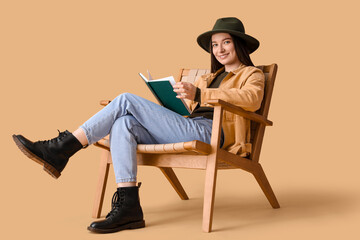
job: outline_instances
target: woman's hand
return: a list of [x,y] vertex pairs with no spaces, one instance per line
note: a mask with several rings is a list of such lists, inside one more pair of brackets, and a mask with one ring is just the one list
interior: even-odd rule
[[192,83],[184,82],[177,82],[174,86],[173,84],[174,92],[178,93],[177,98],[193,100],[195,99],[196,89],[197,89]]

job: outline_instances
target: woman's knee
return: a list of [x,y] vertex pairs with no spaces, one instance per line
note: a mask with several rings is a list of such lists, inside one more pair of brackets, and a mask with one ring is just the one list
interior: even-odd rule
[[131,115],[127,115],[120,117],[117,119],[115,121],[112,127],[111,132],[115,131],[119,131],[120,132],[125,130],[129,130],[132,129],[133,126],[139,124],[137,120]]
[[117,96],[115,100],[120,100],[118,101],[125,100],[129,100],[137,97],[137,95],[131,93],[125,92],[127,93],[123,93]]

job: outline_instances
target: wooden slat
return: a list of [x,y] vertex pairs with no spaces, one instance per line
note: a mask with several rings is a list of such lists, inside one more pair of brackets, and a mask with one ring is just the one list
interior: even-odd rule
[[188,76],[184,76],[181,78],[181,82],[188,82]]
[[111,101],[112,100],[101,100],[100,103],[100,105],[104,106],[108,105]]
[[190,74],[189,73],[190,69],[184,69],[182,73],[182,76],[186,76]]
[[202,169],[206,169],[207,161],[207,155],[196,155],[196,157],[193,156],[195,155],[185,154],[149,154],[141,153],[143,154],[138,154],[137,157],[138,165],[153,166],[162,167],[179,168]]
[[182,78],[184,70],[182,67],[182,70],[181,68],[178,76],[176,80],[176,82],[180,82]]
[[188,82],[193,84],[195,82],[196,76],[194,75],[190,75],[186,77],[183,77],[182,82]]
[[103,139],[99,140],[98,142],[94,143],[94,146],[96,146],[106,150],[110,151],[109,145],[105,143],[105,140]]
[[[137,148],[137,152],[140,153],[150,153],[154,154],[171,153],[175,153],[194,152],[200,154],[209,154],[211,151],[211,147],[209,144],[196,140],[192,141],[167,144],[138,144]],[[108,138],[104,138],[94,144],[97,146],[107,150],[110,150],[110,146]]]
[[238,168],[234,166],[222,161],[218,161],[217,164],[217,168],[223,170],[234,169],[238,169]]
[[262,115],[265,117],[269,116],[268,115],[270,105],[272,97],[273,89],[276,76],[277,72],[277,64],[273,64],[269,66],[266,66],[264,69],[265,74],[266,73],[270,73],[267,76],[268,83],[265,90],[265,98]]
[[197,73],[197,76],[201,76],[205,74],[206,74],[206,69],[199,69]]
[[111,157],[109,152],[104,150],[102,150],[102,154],[100,163],[99,174],[98,182],[96,190],[95,198],[93,208],[92,217],[94,218],[98,218],[101,216],[101,212],[103,204],[104,197],[107,183],[109,170],[109,161]]
[[250,160],[246,158],[243,158],[238,155],[233,154],[226,151],[222,149],[220,149],[219,152],[219,158],[223,161],[235,167],[236,168],[240,168],[246,171],[251,172],[255,169],[254,164],[258,164],[256,163],[254,163]]
[[[196,157],[200,156],[198,154],[190,150],[189,149],[194,149],[196,148],[199,153],[203,155],[207,154],[211,151],[211,147],[207,144],[200,141],[193,141],[189,142],[186,142],[185,149],[189,150],[188,154],[196,154],[194,155],[186,155],[186,159],[190,156]],[[217,163],[218,167],[218,169],[232,169],[239,168],[222,161],[221,161]],[[109,147],[103,144],[104,143],[104,139],[103,139],[98,142],[94,144],[99,147],[100,147],[109,151]],[[111,157],[110,156],[108,163],[112,163],[111,161]],[[199,166],[200,166],[204,166],[202,162]],[[187,146],[191,144],[196,146]],[[181,158],[184,158],[184,155],[181,155]],[[180,165],[176,165],[177,167],[181,167]],[[199,167],[193,167],[197,169],[199,168]],[[204,169],[205,168],[201,167],[200,168],[200,169]],[[195,163],[191,163],[192,165]]]
[[196,151],[197,153],[204,154],[209,154],[211,151],[211,145],[208,144],[197,140],[193,140],[195,141],[185,142],[184,143],[184,148],[188,151]]
[[204,197],[203,212],[203,221],[202,228],[204,232],[210,232],[212,228],[213,214],[215,197],[215,193],[217,176],[217,164],[220,150],[221,126],[223,114],[223,106],[214,106],[214,112],[212,129],[211,138],[211,145],[212,151],[210,155],[208,156],[205,177]]
[[190,69],[187,75],[190,76],[196,76],[197,75],[198,69]]
[[176,175],[172,168],[162,167],[159,168],[168,180],[174,189],[182,200],[188,200],[189,198],[186,193]]
[[258,127],[259,127],[259,123],[255,122],[256,121],[251,121],[250,126],[250,142],[253,143],[254,143],[254,141]]
[[278,201],[275,195],[262,167],[259,163],[258,166],[254,172],[253,173],[253,174],[268,200],[272,207],[276,209],[276,208],[280,208],[279,202]]
[[[261,108],[256,112],[260,114],[265,118],[267,118],[269,110],[270,103],[271,101],[274,84],[277,71],[277,64],[273,64],[268,66],[263,66],[263,72],[265,73],[266,81],[265,80],[264,98],[261,107]],[[253,149],[251,153],[250,158],[255,162],[259,162],[260,152],[261,152],[262,144],[265,132],[265,126],[263,125],[259,125],[253,134]]]

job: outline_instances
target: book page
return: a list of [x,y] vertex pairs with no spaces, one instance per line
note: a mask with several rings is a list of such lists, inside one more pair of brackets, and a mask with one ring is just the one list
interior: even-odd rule
[[150,81],[152,82],[156,82],[165,81],[169,81],[172,86],[176,84],[175,80],[173,76],[168,76],[170,77],[167,77],[159,79],[154,79]]
[[148,76],[149,81],[150,80],[154,80],[153,79],[149,71],[150,70],[147,70]]
[[147,82],[148,82],[148,79],[141,73],[139,73],[139,74],[144,81]]

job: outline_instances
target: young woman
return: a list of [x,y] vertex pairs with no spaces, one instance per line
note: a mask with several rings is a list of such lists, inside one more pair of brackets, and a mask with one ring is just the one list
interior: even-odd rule
[[[91,223],[87,230],[100,233],[116,232],[125,229],[141,228],[145,226],[142,209],[139,202],[139,186],[136,185],[137,167],[136,152],[137,144],[158,144],[199,140],[210,144],[212,126],[213,108],[205,103],[210,99],[221,99],[250,111],[255,111],[260,108],[264,87],[264,75],[259,69],[255,68],[249,56],[253,52],[258,48],[259,42],[254,38],[246,34],[242,22],[236,18],[222,18],[217,20],[212,30],[200,35],[197,40],[198,44],[211,55],[211,74],[204,75],[193,84],[189,83],[177,83],[174,87],[174,91],[179,93],[178,97],[185,99],[193,113],[187,119],[161,106],[135,95],[128,93],[121,94],[72,133],[67,131],[59,132],[59,136],[50,140],[33,142],[20,135],[13,135],[13,139],[22,152],[31,159],[44,166],[44,170],[57,179],[71,156],[81,149],[96,142],[110,133],[110,149],[118,188],[113,197],[112,209],[104,220]],[[223,132],[221,142],[222,147],[231,152],[245,156],[251,152],[250,137],[250,121],[226,111],[223,123]]]

